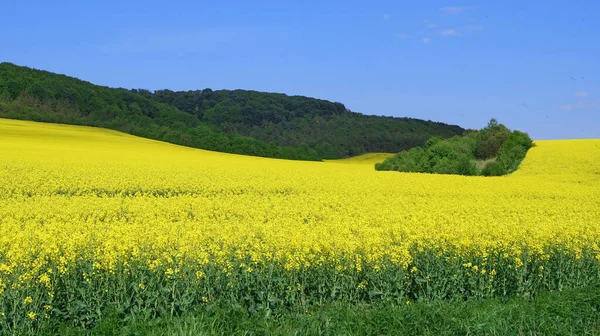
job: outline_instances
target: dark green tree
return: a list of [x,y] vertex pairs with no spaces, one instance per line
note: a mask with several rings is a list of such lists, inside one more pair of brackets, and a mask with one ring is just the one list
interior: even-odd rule
[[479,131],[476,137],[475,156],[478,159],[487,159],[496,157],[503,143],[507,140],[510,135],[510,130],[505,126],[498,123],[496,119],[492,118],[486,127]]

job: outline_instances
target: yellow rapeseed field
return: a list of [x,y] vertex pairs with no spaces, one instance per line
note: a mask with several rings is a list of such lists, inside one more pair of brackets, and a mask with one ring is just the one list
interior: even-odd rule
[[600,140],[537,141],[516,173],[508,176],[491,178],[374,171],[373,164],[384,159],[386,154],[373,154],[351,159],[322,162],[289,161],[219,153],[177,146],[101,129],[0,119],[0,328],[15,323],[35,323],[54,314],[76,318],[74,301],[81,300],[83,307],[126,301],[131,312],[137,301],[130,294],[134,289],[143,302],[138,305],[159,313],[162,299],[152,299],[151,292],[162,293],[171,311],[226,298],[258,309],[340,298],[347,300],[391,299],[404,301],[436,297],[462,297],[522,294],[583,284],[599,276],[600,250]]

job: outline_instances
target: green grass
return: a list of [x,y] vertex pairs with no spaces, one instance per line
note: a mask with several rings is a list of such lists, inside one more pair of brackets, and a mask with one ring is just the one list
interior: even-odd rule
[[172,318],[145,320],[129,320],[121,318],[104,318],[93,330],[84,330],[63,325],[53,326],[52,330],[47,330],[47,334],[76,335],[302,335],[600,335],[600,285],[552,293],[543,293],[534,298],[525,298],[473,300],[460,302],[420,302],[399,306],[387,304],[371,304],[349,305],[339,302],[318,307],[306,312],[287,312],[275,316],[249,315],[246,310],[225,305],[213,307],[207,310]]
[[478,159],[471,160],[476,166],[479,171],[483,170],[487,165],[488,164],[492,162],[494,162],[498,159],[495,157],[493,158],[482,160],[476,160]]

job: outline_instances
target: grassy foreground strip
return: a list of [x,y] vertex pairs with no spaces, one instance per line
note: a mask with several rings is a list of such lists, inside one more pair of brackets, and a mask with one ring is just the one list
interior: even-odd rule
[[202,311],[173,318],[125,321],[117,318],[106,318],[91,331],[60,325],[55,325],[44,331],[48,334],[77,335],[281,335],[558,335],[600,335],[600,286],[590,286],[584,288],[541,294],[533,298],[492,299],[461,302],[420,302],[402,306],[395,306],[387,304],[371,304],[349,305],[342,302],[319,307],[305,313],[286,312],[275,316],[249,316],[244,309],[214,307],[209,311]]

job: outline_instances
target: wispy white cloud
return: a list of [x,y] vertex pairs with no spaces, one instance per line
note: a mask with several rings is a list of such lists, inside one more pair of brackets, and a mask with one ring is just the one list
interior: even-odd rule
[[439,31],[439,34],[443,36],[454,36],[458,35],[458,33],[456,29],[447,29]]
[[[445,37],[464,36],[483,29],[482,25],[467,22],[462,26],[457,25],[457,26],[444,27],[427,19],[422,21],[423,26],[420,31],[410,32],[412,36],[420,36],[423,43],[427,44],[432,42],[432,38],[439,36]],[[449,15],[459,14],[470,8],[475,8],[478,6],[452,6],[450,7],[443,7],[438,9],[443,13]],[[408,33],[400,33],[396,36],[400,39],[409,37]]]
[[483,29],[483,26],[481,25],[466,25],[468,26],[464,26],[459,29],[462,32],[466,32],[464,33],[470,32],[474,32],[479,31]]
[[560,106],[561,109],[565,110],[569,110],[586,109],[600,108],[600,103],[596,103],[584,101],[580,101],[573,104],[565,104]]
[[588,96],[588,92],[580,91],[581,92],[576,92],[573,94],[577,97],[586,97]]
[[468,33],[472,33],[477,31],[483,29],[483,27],[479,25],[468,25],[470,26],[465,26],[457,28],[442,29],[442,30],[437,31],[437,35],[438,34],[442,36],[461,36]]
[[383,17],[384,20],[389,20],[391,18],[391,14],[384,14]]
[[444,7],[440,8],[440,11],[445,14],[448,15],[454,15],[462,13],[468,9],[472,8],[472,6],[450,6],[448,7]]

